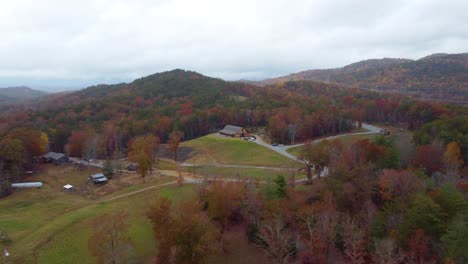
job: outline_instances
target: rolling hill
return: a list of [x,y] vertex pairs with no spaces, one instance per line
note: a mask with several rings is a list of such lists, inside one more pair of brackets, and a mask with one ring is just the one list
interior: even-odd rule
[[468,100],[468,53],[461,54],[434,54],[417,60],[403,59],[396,59],[390,58],[365,60],[339,68],[318,70],[309,70],[276,78],[267,79],[257,83],[263,85],[286,82],[286,81],[309,80],[338,84],[350,87],[404,93],[420,97],[427,98],[447,100],[455,100],[464,101]]
[[353,129],[353,120],[386,122],[409,122],[409,127],[417,127],[420,121],[427,122],[446,112],[442,106],[436,106],[423,102],[420,107],[432,109],[429,114],[421,113],[414,107],[410,107],[412,102],[399,95],[381,94],[366,90],[349,88],[342,85],[313,81],[298,81],[262,87],[239,82],[231,82],[205,76],[195,72],[177,69],[147,76],[128,83],[92,86],[79,91],[48,95],[25,103],[0,107],[0,134],[7,134],[17,128],[34,129],[48,134],[51,149],[57,152],[63,152],[70,136],[74,133],[82,134],[86,138],[99,140],[99,150],[103,157],[110,155],[116,148],[125,150],[132,137],[150,133],[159,137],[162,142],[166,142],[171,131],[180,131],[184,133],[184,140],[189,140],[217,131],[228,124],[232,124],[256,129],[264,128],[272,140],[281,143],[287,143],[294,140],[299,141],[345,132]]
[[41,91],[29,88],[30,87],[23,86],[19,86],[21,87],[16,87],[0,88],[0,104],[5,104],[18,102],[27,100],[41,97],[47,94],[46,92]]

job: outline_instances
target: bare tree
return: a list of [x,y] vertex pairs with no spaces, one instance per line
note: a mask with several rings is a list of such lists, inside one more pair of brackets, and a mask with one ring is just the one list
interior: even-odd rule
[[365,234],[364,230],[360,228],[350,216],[345,216],[343,220],[343,240],[345,249],[344,254],[349,263],[356,264],[365,263],[365,251],[364,238]]
[[374,262],[377,264],[396,264],[401,263],[402,259],[403,261],[401,254],[399,254],[399,252],[394,240],[390,238],[386,238],[379,240],[375,241],[375,252],[372,257],[373,257]]
[[127,222],[128,216],[125,212],[119,211],[112,214],[105,214],[96,218],[93,225],[94,232],[88,241],[88,246],[94,256],[98,257],[98,263],[102,264],[106,263],[110,263],[114,264],[119,263],[126,263],[129,255],[128,252],[131,247],[130,241],[127,233],[129,226]]
[[88,159],[96,159],[98,154],[99,139],[100,141],[99,135],[94,135],[87,138],[84,144],[83,151],[82,156],[83,154],[83,158]]
[[296,137],[297,133],[297,125],[295,124],[288,124],[288,134],[290,141],[291,144],[294,144],[295,142]]
[[265,251],[267,258],[271,261],[270,263],[282,264],[289,263],[296,254],[297,252],[297,241],[298,237],[293,231],[289,229],[287,224],[281,216],[277,216],[272,219],[261,226],[257,235],[254,242],[261,248]]

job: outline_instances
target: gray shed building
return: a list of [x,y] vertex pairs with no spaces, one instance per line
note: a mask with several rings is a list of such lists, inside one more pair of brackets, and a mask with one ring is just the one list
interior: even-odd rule
[[61,165],[69,162],[69,159],[67,155],[62,153],[50,152],[42,156],[45,162],[52,163],[53,163],[56,165]]
[[106,184],[108,181],[107,177],[104,176],[104,174],[100,173],[92,175],[88,178],[96,185],[99,185]]

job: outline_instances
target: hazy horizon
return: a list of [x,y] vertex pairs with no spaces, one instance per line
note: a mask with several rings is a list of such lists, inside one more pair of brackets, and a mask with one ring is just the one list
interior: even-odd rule
[[279,76],[303,70],[341,67],[361,60],[386,57],[416,59],[435,53],[464,53],[468,44],[468,2],[452,0],[442,2],[433,0],[425,1],[352,1],[346,0],[324,1],[224,1],[204,0],[195,2],[186,0],[134,1],[125,0],[82,1],[74,3],[52,0],[30,2],[20,1],[0,2],[0,28],[2,35],[0,46],[0,87],[27,86],[38,89],[53,90],[77,89],[101,83],[111,84],[125,82],[154,73],[180,68],[227,80],[256,80]]
[[[0,80],[0,89],[6,88],[17,87],[21,87],[23,86],[42,91],[47,92],[55,92],[70,91],[84,89],[90,86],[106,84],[128,83],[140,78],[145,77],[152,74],[180,69],[182,68],[176,68],[172,69],[164,70],[156,72],[150,73],[146,75],[132,78],[128,78],[128,80],[115,81],[109,80],[109,82],[98,82],[94,83],[88,82],[81,86],[78,85],[79,81],[78,81],[76,86],[70,85],[54,85],[54,81],[49,85],[41,86],[43,85],[29,85],[25,84],[11,85],[2,86]],[[319,68],[305,69],[299,70],[295,72],[290,72],[283,74],[260,78],[234,79],[227,79],[217,76],[213,76],[206,74],[202,72],[197,72],[203,75],[210,77],[223,79],[227,81],[240,81],[244,80],[253,81],[265,80],[263,79],[278,77],[307,70],[315,70]],[[421,58],[435,54],[441,54],[441,51],[436,53],[428,54],[420,58],[412,59],[414,60],[421,59]],[[389,58],[391,57],[383,57],[381,58],[371,58],[364,59],[362,60],[382,59]],[[335,67],[333,68],[337,68],[344,67],[350,64],[345,65]],[[408,58],[391,58],[393,59],[410,59]],[[194,70],[188,69],[183,69],[181,70],[192,71]],[[332,69],[330,68],[320,68],[321,69]],[[457,54],[466,54],[464,52]],[[357,61],[349,64],[360,62]]]

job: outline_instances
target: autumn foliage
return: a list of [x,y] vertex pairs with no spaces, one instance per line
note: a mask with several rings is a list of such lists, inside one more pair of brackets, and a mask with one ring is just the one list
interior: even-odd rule
[[130,148],[128,154],[129,160],[135,162],[137,165],[137,171],[144,179],[148,171],[151,170],[153,165],[155,161],[155,153],[159,143],[159,138],[149,135],[147,136],[143,136],[135,138],[130,144]]

